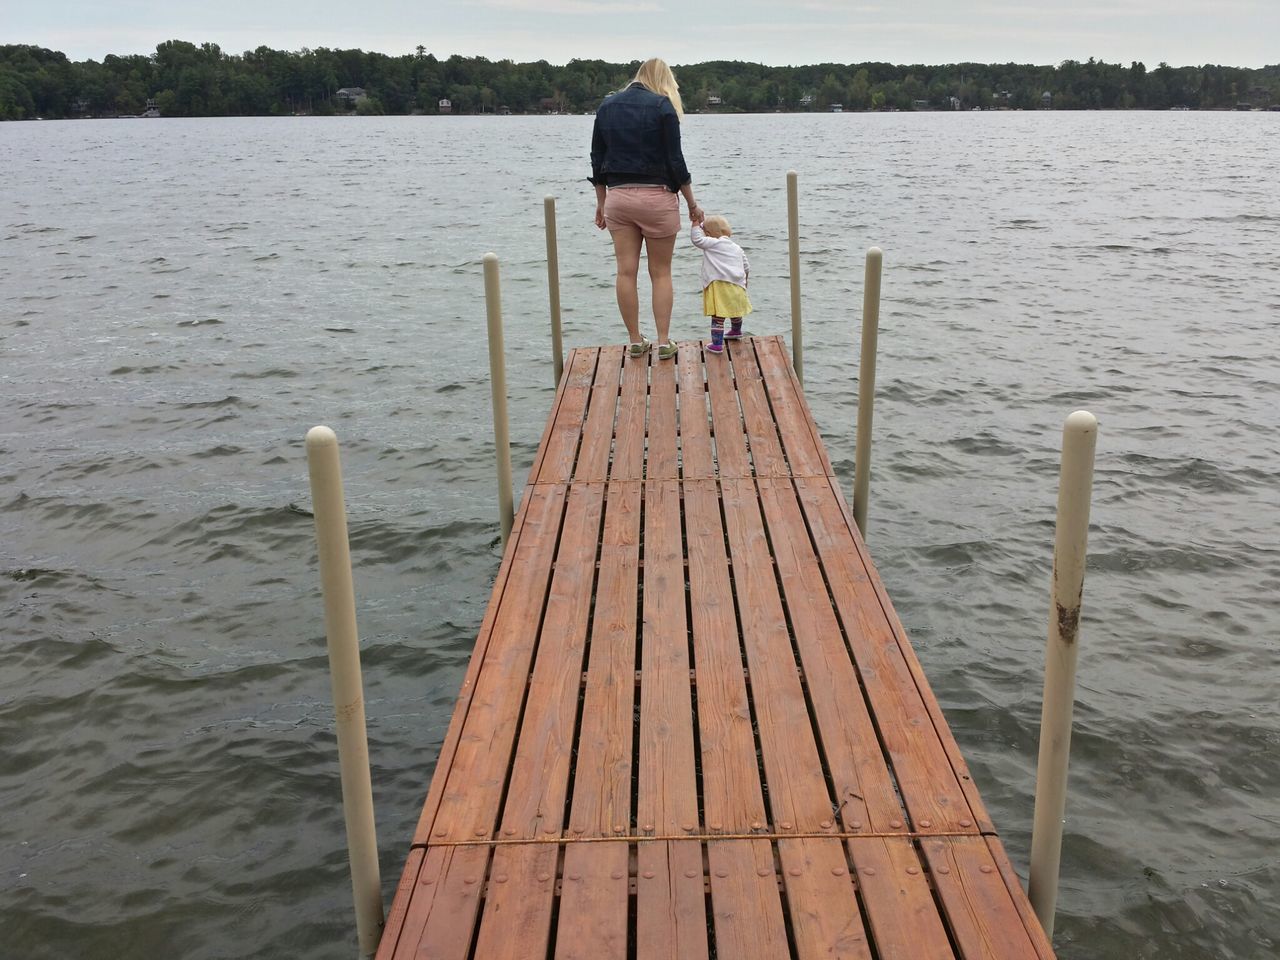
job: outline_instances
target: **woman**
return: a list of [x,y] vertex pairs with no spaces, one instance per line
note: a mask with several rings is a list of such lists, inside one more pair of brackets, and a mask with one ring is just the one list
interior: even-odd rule
[[630,85],[605,99],[596,113],[591,155],[597,202],[595,221],[598,228],[608,227],[614,243],[617,266],[616,293],[619,309],[630,338],[629,356],[642,357],[651,345],[639,332],[637,278],[641,246],[647,250],[648,268],[653,287],[652,304],[657,331],[659,360],[676,356],[676,346],[668,340],[673,298],[671,271],[672,255],[680,225],[678,194],[684,195],[691,222],[700,224],[704,215],[694,199],[689,173],[682,155],[679,124],[683,110],[677,84],[668,64],[656,57],[642,64]]

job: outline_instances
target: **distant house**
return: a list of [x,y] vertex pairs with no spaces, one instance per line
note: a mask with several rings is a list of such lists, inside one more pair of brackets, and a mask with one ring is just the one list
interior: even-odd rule
[[344,106],[351,107],[355,105],[360,101],[367,99],[367,94],[364,88],[358,87],[345,87],[337,90],[334,95],[334,99]]
[[719,106],[723,103],[721,97],[717,95],[709,95],[707,98],[707,102],[708,106]]
[[807,93],[802,95],[799,101],[801,106],[807,108],[811,107],[814,101],[814,95],[811,93]]
[[555,97],[545,97],[540,99],[540,109],[543,113],[550,114],[557,114],[561,112],[561,103],[559,99]]
[[1041,101],[1041,107],[1045,109],[1051,108],[1052,104],[1052,93],[1048,91],[1042,92]]
[[452,104],[450,100],[446,98],[441,98],[438,103],[438,112],[441,114],[450,114],[452,110]]
[[912,102],[912,109],[918,111],[928,110],[930,106],[930,101],[926,99],[914,99]]
[[499,106],[497,111],[498,115],[511,115],[511,111],[510,107],[505,105]]
[[831,103],[829,108],[831,113],[843,113],[843,107],[841,103]]
[[161,112],[158,106],[158,101],[154,98],[148,98],[146,102],[146,108],[144,112],[138,116],[145,118],[161,118]]

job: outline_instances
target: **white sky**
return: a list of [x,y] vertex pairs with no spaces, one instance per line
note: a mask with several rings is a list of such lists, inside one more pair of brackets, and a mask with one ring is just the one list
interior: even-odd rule
[[455,53],[521,61],[543,59],[559,65],[577,57],[626,62],[658,55],[674,64],[733,58],[775,65],[877,60],[895,63],[1006,62],[1049,64],[1092,56],[1109,62],[1184,65],[1211,63],[1250,67],[1280,62],[1280,0],[1084,0],[1080,7],[1052,1],[1034,5],[1002,0],[874,0],[846,3],[833,0],[630,0],[475,0],[447,3],[436,0],[365,0],[355,3],[332,0],[225,0],[197,3],[181,0],[49,0],[43,3],[0,0],[0,43],[30,43],[62,51],[76,61],[108,54],[151,53],[159,42],[170,39],[215,43],[235,54],[263,45],[290,50],[312,47],[358,48],[390,54],[410,53],[420,43],[441,59]]

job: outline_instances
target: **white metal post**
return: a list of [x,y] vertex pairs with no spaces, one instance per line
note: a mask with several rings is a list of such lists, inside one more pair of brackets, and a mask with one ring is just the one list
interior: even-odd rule
[[492,252],[485,254],[483,261],[494,428],[498,482],[498,494],[502,541],[506,543],[513,525],[514,515],[514,503],[508,415],[498,257]]
[[876,373],[882,266],[883,255],[879,247],[871,247],[866,254],[864,278],[864,296],[859,383],[859,398],[855,444],[855,478],[853,504],[853,514],[861,536],[866,537],[870,474],[873,412]]
[[558,386],[563,372],[563,355],[561,321],[561,310],[556,223],[555,196],[547,195],[544,200],[549,300],[553,358],[554,383]]
[[1051,597],[1028,895],[1047,936],[1052,937],[1058,886],[1072,720],[1079,630],[1097,429],[1097,419],[1088,411],[1075,411],[1064,424]]
[[381,891],[354,594],[338,443],[334,432],[326,426],[315,426],[305,435],[315,522],[337,734],[342,791],[360,956],[371,957],[377,949],[384,921]]
[[798,178],[796,170],[787,171],[787,184],[789,259],[791,303],[792,335],[792,356],[793,366],[798,378],[803,386],[803,349],[801,319],[799,237],[798,198]]

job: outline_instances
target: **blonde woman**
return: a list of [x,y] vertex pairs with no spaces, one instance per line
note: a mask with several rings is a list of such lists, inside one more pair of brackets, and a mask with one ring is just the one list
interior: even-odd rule
[[643,63],[629,86],[605,98],[596,114],[591,151],[592,169],[597,201],[595,226],[610,229],[617,265],[616,290],[617,303],[630,339],[629,354],[633,359],[644,356],[651,344],[640,332],[637,281],[641,248],[645,248],[652,287],[652,303],[657,335],[659,360],[675,357],[677,347],[668,339],[673,301],[671,269],[673,251],[680,228],[678,193],[685,198],[691,223],[701,223],[704,214],[694,199],[690,176],[681,151],[680,126],[683,110],[677,83],[666,62],[655,58]]

